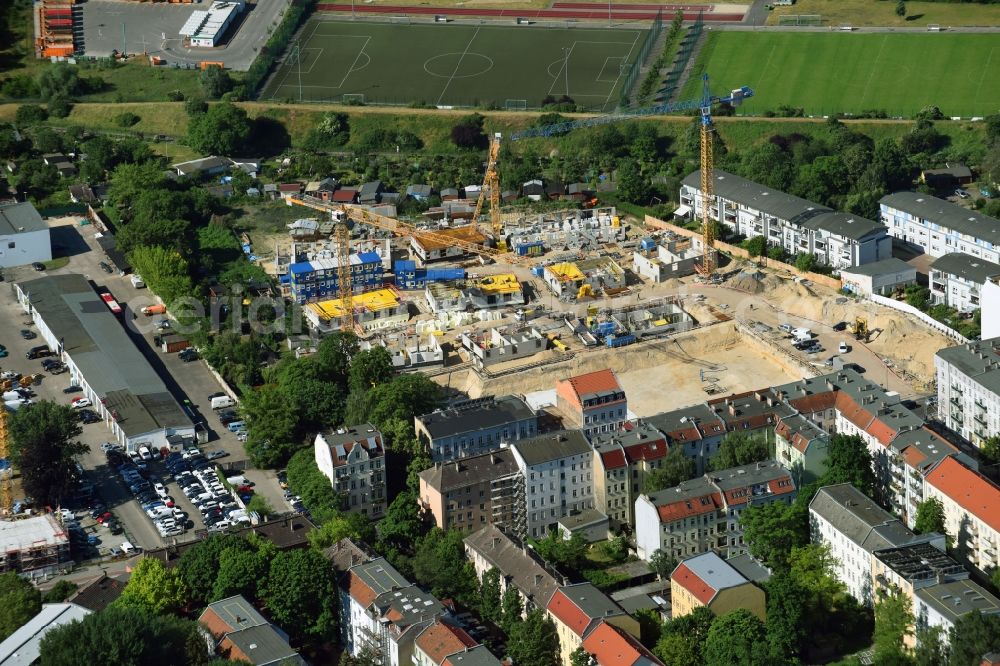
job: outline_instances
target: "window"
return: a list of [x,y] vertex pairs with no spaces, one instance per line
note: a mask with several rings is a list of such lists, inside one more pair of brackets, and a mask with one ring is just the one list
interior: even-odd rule
[[8,248],[10,249],[14,249],[16,245],[16,243],[12,241],[8,243]]

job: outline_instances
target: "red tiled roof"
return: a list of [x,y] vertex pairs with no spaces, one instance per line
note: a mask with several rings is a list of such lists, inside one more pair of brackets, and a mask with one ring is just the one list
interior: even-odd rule
[[1000,532],[1000,488],[978,473],[964,466],[953,457],[949,456],[942,460],[926,478],[927,482],[968,512],[981,520],[994,530]]
[[625,447],[626,454],[631,462],[649,460],[653,460],[665,457],[668,451],[666,444],[666,440],[659,440],[640,443]]
[[478,643],[462,629],[437,621],[422,631],[415,641],[416,645],[421,649],[434,664],[439,664],[450,655],[470,647],[474,647]]
[[838,393],[836,401],[836,407],[843,417],[864,431],[869,426],[873,418],[872,414],[860,405],[849,395],[842,391]]
[[801,453],[805,454],[811,440],[810,440],[800,433],[796,432],[793,436],[790,442],[793,447]]
[[547,610],[578,636],[582,637],[592,619],[562,592],[562,590],[557,590],[553,595],[548,604]]
[[358,576],[352,572],[348,572],[347,590],[350,596],[364,608],[370,607],[378,595],[374,590],[370,587]]
[[612,450],[601,452],[601,457],[603,465],[606,470],[622,468],[626,466],[626,460],[624,452],[619,449]]
[[620,391],[621,387],[614,373],[610,368],[601,370],[569,378],[566,380],[570,385],[578,398],[593,393],[609,391]]
[[680,442],[695,441],[701,438],[702,433],[696,425],[694,424],[666,433],[666,436],[671,440]]
[[902,456],[909,467],[915,468],[927,458],[916,446],[910,446],[902,451]]
[[339,202],[353,202],[357,195],[357,192],[353,190],[335,190],[332,195],[332,201]]
[[595,658],[599,666],[631,666],[641,661],[656,666],[662,666],[662,662],[640,643],[635,639],[619,628],[606,622],[601,622],[583,642],[584,649]]
[[300,192],[302,187],[300,183],[283,183],[278,186],[279,191],[284,192]]
[[[716,491],[706,496],[677,501],[656,507],[661,522],[671,522],[689,517],[716,511],[722,504],[721,496]],[[707,503],[701,500],[708,499]]]
[[213,608],[207,607],[202,613],[198,620],[214,636],[218,639],[228,632],[234,630],[231,626],[217,614]]
[[897,431],[876,417],[865,431],[871,435],[884,446],[888,446],[898,433]]
[[[737,506],[742,505],[748,502],[752,495],[748,487],[741,487],[728,490],[725,494],[726,504],[729,506]],[[794,485],[791,481],[791,475],[786,475],[767,482],[768,488],[773,495],[781,495],[794,492]],[[778,485],[784,483],[784,485]]]
[[690,593],[702,603],[707,606],[715,595],[717,591],[684,564],[680,563],[671,575],[671,581],[676,583]]
[[801,413],[808,414],[826,410],[834,407],[838,391],[826,391],[826,392],[786,399],[789,404]]

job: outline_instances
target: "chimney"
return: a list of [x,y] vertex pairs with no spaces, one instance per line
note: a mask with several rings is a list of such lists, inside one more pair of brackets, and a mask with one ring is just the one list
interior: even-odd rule
[[495,549],[497,548],[500,542],[501,541],[499,537],[493,537],[492,540],[492,548]]
[[[731,416],[735,416],[736,414],[736,408],[735,404],[730,403],[728,411]],[[727,402],[728,404],[728,399]]]
[[534,576],[534,581],[535,587],[539,585],[542,579],[542,575],[536,573]]

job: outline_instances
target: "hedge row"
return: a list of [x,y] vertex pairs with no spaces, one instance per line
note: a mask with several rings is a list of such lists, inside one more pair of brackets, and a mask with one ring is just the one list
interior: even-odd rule
[[292,38],[300,26],[315,8],[316,0],[293,0],[278,27],[268,40],[257,57],[248,70],[244,79],[247,91],[255,95],[266,79],[279,55],[284,52]]

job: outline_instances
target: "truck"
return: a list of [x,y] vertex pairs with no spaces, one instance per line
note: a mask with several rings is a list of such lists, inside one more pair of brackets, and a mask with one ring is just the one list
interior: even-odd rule
[[141,276],[142,275],[134,274],[129,277],[133,288],[140,289],[145,288],[145,283]]
[[163,304],[153,304],[155,305],[146,306],[141,309],[142,314],[146,316],[162,315],[166,313],[166,306]]

